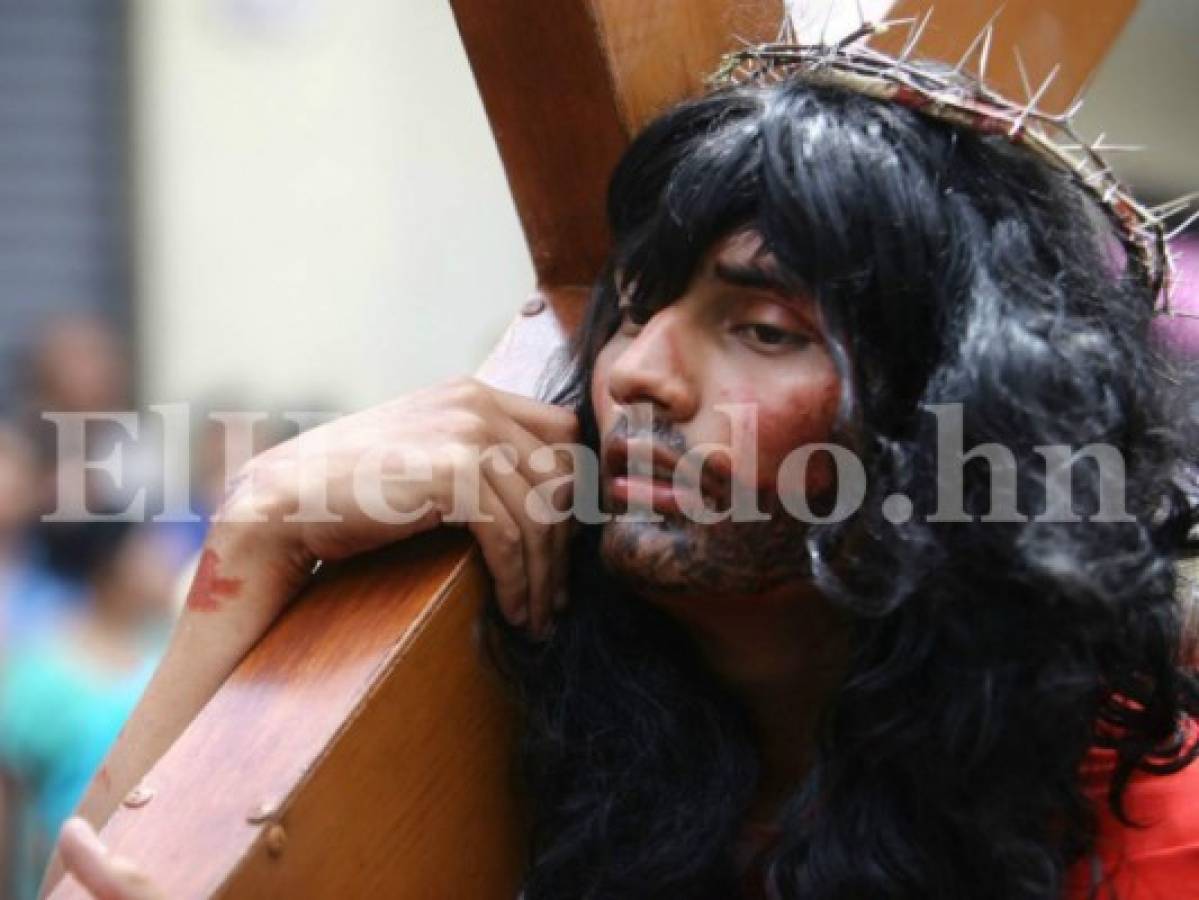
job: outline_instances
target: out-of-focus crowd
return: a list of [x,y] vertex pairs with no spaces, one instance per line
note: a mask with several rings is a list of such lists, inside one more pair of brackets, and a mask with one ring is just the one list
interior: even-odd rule
[[[193,449],[194,521],[157,524],[141,516],[132,521],[44,521],[59,505],[61,491],[83,485],[89,511],[102,512],[126,509],[130,497],[154,479],[153,467],[139,463],[156,456],[112,421],[92,420],[80,442],[43,412],[89,414],[133,410],[128,355],[121,336],[102,320],[78,316],[47,322],[19,369],[19,396],[4,399],[10,413],[0,419],[0,898],[32,897],[60,825],[71,812],[143,690],[162,651],[205,532],[206,513],[219,498],[224,482],[220,435],[203,430]],[[116,450],[125,457],[123,484],[95,464]]]

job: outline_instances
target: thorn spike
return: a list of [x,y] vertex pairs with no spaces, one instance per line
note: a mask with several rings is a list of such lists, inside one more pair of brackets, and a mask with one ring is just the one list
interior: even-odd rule
[[979,77],[981,81],[985,73],[986,59],[989,52],[989,47],[994,24],[1004,9],[1006,2],[998,6],[995,11],[973,39],[967,49],[954,68],[954,73],[961,74],[968,60],[975,52],[979,45],[985,41],[986,45],[982,51]]
[[776,41],[779,44],[792,44],[797,42],[794,26],[794,7],[793,0],[782,0],[783,12],[782,21]]
[[973,55],[983,37],[984,32],[980,31],[971,42],[955,66],[953,71],[957,74],[960,74],[969,58]]
[[1030,102],[1030,109],[1044,97],[1060,73],[1061,67],[1060,63],[1054,66],[1037,92],[1031,104]]
[[903,17],[898,19],[886,20],[876,24],[876,33],[882,33],[896,26],[909,25],[918,20],[914,17]]
[[1199,212],[1195,212],[1165,236],[1168,241],[1173,240],[1179,236],[1189,228],[1193,224],[1199,221]]
[[993,24],[989,24],[986,28],[985,36],[981,52],[978,73],[979,81],[985,83],[986,79],[986,69],[992,43],[994,30]]
[[1056,78],[1061,68],[1059,63],[1051,71],[1038,90],[1018,116],[1012,126],[1011,133],[1014,137],[1020,130],[1029,116],[1037,114],[1036,107]]
[[906,61],[915,49],[928,25],[931,20],[935,7],[930,6],[926,13],[920,20],[918,24],[913,25],[910,30],[908,38],[898,58],[898,62],[902,63]]
[[823,47],[828,46],[827,35],[828,30],[836,4],[834,0],[828,0],[828,7],[820,34],[819,45]]
[[1014,46],[1013,49],[1017,67],[1024,91],[1027,99],[1031,99],[1033,93],[1031,85],[1023,58],[1018,46]]
[[1188,205],[1199,198],[1199,191],[1195,191],[1185,194],[1163,205],[1164,206],[1169,206]]
[[1197,195],[1189,195],[1148,210],[1151,214],[1164,221],[1188,210]]

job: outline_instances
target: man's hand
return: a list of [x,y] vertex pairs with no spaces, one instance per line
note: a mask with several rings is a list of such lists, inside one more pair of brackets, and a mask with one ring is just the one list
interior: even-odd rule
[[89,823],[77,817],[66,821],[60,833],[58,849],[65,868],[91,896],[99,900],[164,900],[165,895],[139,870],[127,860],[111,855]]
[[569,521],[553,522],[547,511],[568,507],[572,485],[570,455],[558,455],[548,446],[577,440],[577,420],[571,411],[490,388],[475,380],[467,379],[405,396],[311,430],[254,458],[239,474],[214,523],[209,569],[192,595],[192,608],[215,608],[234,587],[226,574],[245,569],[238,555],[282,577],[276,597],[261,598],[272,610],[304,582],[316,560],[336,561],[447,523],[464,525],[475,535],[495,582],[498,604],[511,623],[529,626],[535,634],[545,633],[565,582]]
[[[446,523],[463,525],[476,536],[496,585],[497,602],[509,621],[544,635],[565,580],[569,521],[552,524],[528,511],[547,501],[559,510],[569,507],[573,485],[572,464],[547,446],[577,440],[574,413],[464,380],[412,394],[316,428],[251,460],[238,475],[209,533],[188,603],[153,679],[81,802],[78,812],[92,822],[103,822],[171,744],[309,578],[316,560],[342,560]],[[140,897],[144,894],[102,893],[115,882],[141,890],[146,884],[118,860],[109,859],[82,823],[68,828],[43,885],[43,894],[52,888],[70,851],[77,876],[110,877],[94,883],[97,896]]]

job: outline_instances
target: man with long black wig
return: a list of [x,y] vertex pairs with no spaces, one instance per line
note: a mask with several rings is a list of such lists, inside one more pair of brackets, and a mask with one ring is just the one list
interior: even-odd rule
[[[1188,422],[1172,412],[1169,369],[1151,338],[1154,297],[1122,268],[1107,224],[1070,175],[1001,136],[942,122],[839,87],[790,80],[770,87],[730,88],[671,110],[639,136],[612,180],[609,207],[615,252],[594,294],[561,403],[576,412],[581,441],[595,449],[607,512],[642,511],[579,527],[530,528],[517,510],[545,474],[523,462],[537,447],[571,439],[576,416],[466,382],[405,398],[329,427],[321,438],[347,461],[366,451],[354,436],[385,419],[390,442],[442,451],[509,441],[520,450],[520,465],[483,480],[493,524],[471,523],[495,576],[501,615],[489,616],[494,656],[525,708],[522,768],[536,815],[526,900],[767,897],[797,899],[1127,897],[1199,896],[1199,772],[1192,719],[1199,712],[1199,682],[1190,668],[1176,599],[1176,562],[1191,518],[1176,473],[1195,454]],[[254,613],[229,612],[251,642],[320,557],[334,559],[398,537],[360,515],[348,525],[257,527],[255,541],[214,530],[209,558],[224,578],[258,578]],[[678,485],[664,474],[690,451],[709,443],[731,445],[737,406],[757,416],[756,480],[750,486],[759,516],[704,524],[680,513]],[[1088,516],[1100,510],[1111,471],[1082,458],[1072,469],[1072,515],[1046,516],[1048,463],[1038,447],[1104,445],[1119,451],[1127,515]],[[776,473],[798,446],[824,444],[851,450],[867,475],[862,502],[845,518],[828,515],[841,471],[827,452],[812,454],[801,482],[814,516],[787,515]],[[938,436],[942,413],[961,410],[961,446],[998,445],[1012,454],[961,465],[963,516],[938,516]],[[124,883],[127,867],[108,858],[78,821],[65,829],[62,850],[73,872],[90,885]],[[716,457],[692,479],[711,512],[745,486]],[[991,515],[1001,469],[1017,515]],[[252,464],[262,474],[300,450],[304,437]],[[269,557],[286,574],[264,585],[260,560]],[[389,497],[414,510],[437,491]],[[436,511],[399,535],[438,524]]]

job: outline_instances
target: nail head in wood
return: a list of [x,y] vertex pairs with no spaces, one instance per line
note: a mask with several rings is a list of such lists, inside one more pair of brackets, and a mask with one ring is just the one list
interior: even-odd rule
[[259,804],[247,814],[246,820],[248,824],[255,825],[262,824],[276,817],[279,811],[279,803],[274,800],[266,800]]
[[155,790],[145,785],[139,785],[130,791],[123,800],[123,805],[128,808],[135,809],[143,807],[151,801],[155,794]]

